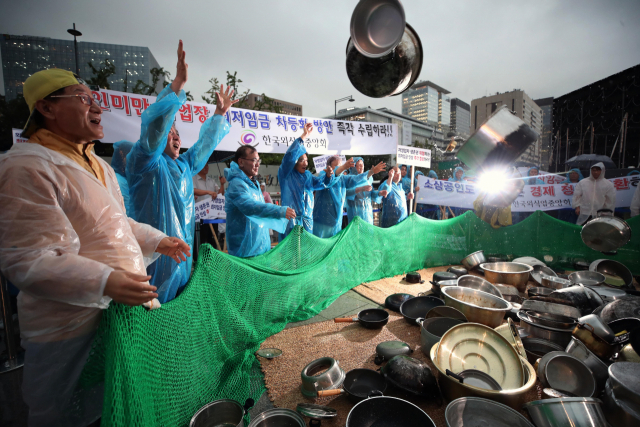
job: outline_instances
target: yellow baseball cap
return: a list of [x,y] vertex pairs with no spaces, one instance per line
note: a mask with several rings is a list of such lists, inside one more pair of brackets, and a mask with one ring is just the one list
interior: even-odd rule
[[80,84],[86,84],[86,82],[70,71],[56,68],[52,68],[36,72],[25,81],[23,88],[23,95],[30,111],[30,116],[22,132],[22,137],[28,137],[38,129],[33,119],[36,101],[43,99],[57,90],[70,86]]

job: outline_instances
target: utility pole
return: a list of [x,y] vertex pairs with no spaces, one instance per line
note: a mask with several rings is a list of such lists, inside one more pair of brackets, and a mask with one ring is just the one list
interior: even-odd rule
[[68,29],[67,32],[72,35],[74,36],[74,49],[75,57],[76,75],[80,77],[80,71],[79,69],[78,56],[77,37],[82,36],[82,34],[80,31],[76,30],[76,26],[74,22],[73,24],[73,29]]

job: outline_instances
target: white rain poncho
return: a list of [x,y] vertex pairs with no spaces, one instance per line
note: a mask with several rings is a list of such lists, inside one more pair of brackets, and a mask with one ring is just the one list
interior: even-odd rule
[[572,208],[580,207],[580,214],[576,223],[580,225],[584,224],[590,216],[596,218],[598,210],[604,209],[615,210],[616,192],[614,185],[605,178],[605,165],[601,162],[591,166],[601,168],[601,173],[597,180],[592,175],[580,181],[575,187],[572,202]]
[[[24,370],[23,397],[28,405],[38,408],[40,399],[55,398],[56,404],[37,414],[30,414],[30,421],[37,425],[82,425],[91,415],[87,405],[71,398],[84,359],[82,354],[90,349],[92,336],[99,323],[102,309],[107,308],[110,298],[102,296],[109,274],[116,269],[146,276],[144,256],[151,256],[159,243],[166,235],[147,225],[140,224],[127,217],[115,173],[111,167],[94,155],[104,170],[106,187],[92,174],[64,155],[34,143],[15,144],[0,160],[0,270],[21,291],[18,297],[18,312],[23,346],[27,351]],[[52,381],[52,373],[65,381]]]

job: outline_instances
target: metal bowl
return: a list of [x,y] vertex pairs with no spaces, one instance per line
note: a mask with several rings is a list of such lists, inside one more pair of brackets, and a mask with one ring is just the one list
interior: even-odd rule
[[524,405],[523,409],[526,409],[534,423],[538,427],[578,426],[583,427],[606,427],[607,423],[601,407],[601,400],[593,398],[572,397],[568,398],[547,399],[529,402]]
[[507,311],[511,310],[511,304],[505,300],[488,293],[468,288],[456,286],[457,287],[446,287],[440,290],[446,305],[455,308],[464,314],[470,322],[480,323],[490,327],[494,328],[500,325]]
[[609,376],[608,369],[609,367],[586,347],[581,341],[574,337],[572,339],[565,351],[572,356],[573,356],[582,361],[592,372],[596,381],[597,390],[602,391]]
[[493,284],[496,288],[501,293],[503,298],[504,298],[508,295],[512,295],[519,296],[520,294],[517,288],[514,286],[503,284]]
[[433,317],[435,318],[425,319],[420,318],[415,321],[421,326],[421,347],[424,354],[428,356],[430,348],[435,344],[439,342],[442,336],[450,329],[455,326],[467,322],[464,320],[440,317]]
[[356,6],[352,14],[350,26],[351,37],[357,49],[365,56],[374,58],[383,56],[391,52],[402,39],[406,25],[405,12],[399,0],[362,0]]
[[554,293],[554,289],[544,288],[546,287],[532,287],[526,290],[527,298],[540,297],[545,297],[549,296],[553,291]]
[[478,426],[483,425],[494,427],[535,427],[525,417],[515,410],[507,406],[488,399],[475,397],[464,397],[452,401],[447,407],[445,411],[445,419],[448,427],[471,426]]
[[441,290],[442,287],[449,286],[457,286],[457,279],[453,279],[455,280],[445,280],[437,282],[434,282],[436,281],[431,282],[432,286],[431,288],[434,293],[438,295],[440,294]]
[[306,427],[304,419],[295,411],[289,409],[279,408],[275,408],[263,412],[258,415],[250,422],[248,427]]
[[611,365],[608,370],[610,379],[609,379],[611,388],[615,395],[622,400],[627,402],[632,405],[640,408],[640,364],[629,362],[618,362]]
[[455,319],[463,320],[464,322],[468,321],[465,315],[458,310],[452,307],[446,306],[439,306],[433,308],[427,312],[426,319],[437,317],[441,317]]
[[603,274],[597,272],[589,271],[577,271],[569,274],[569,279],[572,283],[577,284],[579,283],[585,286],[596,286],[600,285],[604,283],[606,278]]
[[253,399],[248,399],[245,403],[244,407],[234,400],[228,399],[222,399],[211,402],[199,409],[189,422],[189,427],[203,427],[223,425],[228,426],[235,426],[240,427],[244,426],[243,418],[254,404]]
[[527,360],[532,364],[535,364],[536,361],[541,358],[548,353],[555,351],[562,351],[563,349],[561,346],[551,341],[539,338],[531,338],[527,337],[521,339],[527,356]]
[[609,253],[627,244],[631,238],[631,229],[627,222],[614,216],[612,212],[608,215],[598,211],[598,217],[590,220],[583,227],[581,233],[581,237],[585,245],[594,250],[605,253]]
[[486,259],[482,250],[475,252],[471,253],[461,260],[461,264],[468,270],[471,270],[481,264],[486,262]]
[[549,386],[559,391],[568,393],[578,397],[592,397],[596,392],[596,381],[594,376],[590,369],[580,359],[568,354],[563,354],[552,357],[545,366],[544,377]]
[[548,276],[543,274],[541,277],[541,285],[548,288],[553,289],[561,289],[575,285],[569,280],[561,278],[556,276]]
[[385,396],[367,398],[355,405],[349,412],[344,427],[381,426],[391,425],[410,426],[433,427],[437,426],[433,421],[424,411],[414,404],[400,398]]
[[547,313],[540,313],[532,311],[527,311],[527,314],[532,322],[545,326],[562,329],[574,328],[577,323],[577,320],[573,318],[565,316]]
[[308,397],[317,397],[317,391],[335,389],[340,387],[344,381],[346,374],[339,366],[337,361],[330,357],[324,357],[315,360],[308,364],[301,372],[302,383],[301,388],[302,394]]
[[544,275],[552,277],[557,277],[557,274],[550,268],[545,266],[537,265],[533,267],[533,271],[531,273],[531,277],[538,285],[542,285],[542,284],[541,280]]
[[605,390],[602,397],[605,416],[612,426],[635,426],[640,425],[640,407],[632,405],[625,401],[619,396],[614,393],[611,387],[611,380],[608,380],[605,386]]
[[527,314],[524,310],[521,310],[517,313],[520,320],[520,325],[531,338],[541,338],[552,342],[558,345],[563,349],[567,346],[571,339],[572,335],[572,329],[564,329],[548,327],[543,325],[533,323],[529,318]]
[[633,276],[630,270],[623,264],[613,260],[603,259],[599,259],[592,262],[589,267],[589,271],[597,272],[603,274],[605,277],[605,284],[611,286],[615,286],[615,278],[618,278],[623,281],[625,286],[631,287],[633,282]]
[[484,270],[484,275],[487,280],[492,283],[500,283],[515,286],[521,292],[523,292],[528,281],[533,268],[527,264],[512,262],[499,262],[497,263],[484,263],[479,266]]
[[489,293],[498,297],[502,299],[502,293],[494,286],[488,281],[480,277],[475,276],[471,275],[463,275],[457,279],[457,285],[463,287],[474,289]]
[[577,319],[582,316],[581,312],[577,308],[570,306],[562,304],[552,303],[541,301],[531,300],[527,300],[523,302],[522,307],[523,310],[528,310],[535,311],[541,313],[550,313],[562,315],[573,318]]

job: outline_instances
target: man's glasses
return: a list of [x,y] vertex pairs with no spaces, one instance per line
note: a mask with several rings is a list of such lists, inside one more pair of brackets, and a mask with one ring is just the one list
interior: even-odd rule
[[101,102],[93,97],[85,93],[79,93],[81,94],[65,95],[53,95],[49,97],[52,98],[60,98],[75,97],[79,97],[82,103],[86,105],[91,106],[93,102],[94,103],[99,107],[101,107]]
[[253,163],[251,164],[257,165],[255,164],[260,165],[261,163],[261,159],[259,158],[250,159],[246,158],[241,158],[241,159],[250,161]]

